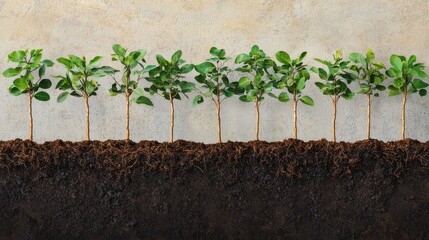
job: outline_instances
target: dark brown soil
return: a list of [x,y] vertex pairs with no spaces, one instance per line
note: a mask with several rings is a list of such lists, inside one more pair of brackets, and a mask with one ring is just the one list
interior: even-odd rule
[[429,239],[429,142],[423,143],[411,140],[384,143],[376,140],[334,144],[325,140],[306,142],[290,140],[275,143],[259,142],[240,143],[230,142],[220,145],[211,145],[182,141],[171,144],[145,141],[140,143],[127,143],[123,141],[87,142],[76,143],[59,141],[37,144],[27,141],[16,140],[0,142],[0,239]]

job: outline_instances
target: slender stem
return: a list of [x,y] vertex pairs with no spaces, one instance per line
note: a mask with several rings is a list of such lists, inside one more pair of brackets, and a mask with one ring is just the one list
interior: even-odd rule
[[370,140],[371,136],[371,95],[369,94],[367,95],[368,101],[368,108],[367,125],[367,139]]
[[126,126],[125,135],[126,141],[129,141],[130,137],[129,123],[130,115],[130,99],[129,99],[130,97],[128,93],[125,94],[126,102]]
[[170,143],[173,143],[174,133],[174,100],[171,92],[169,93],[170,101],[170,105],[171,109],[170,114],[171,119],[170,124]]
[[405,134],[406,128],[405,126],[406,122],[406,117],[405,113],[406,109],[407,93],[407,91],[405,88],[404,94],[402,106],[402,140],[406,139],[405,138]]
[[89,115],[90,117],[89,101],[89,97],[86,95],[84,95],[85,104],[86,112],[86,140],[89,141],[90,141],[90,120]]
[[28,97],[29,103],[28,101],[29,109],[29,140],[32,141],[33,141],[33,122],[32,105],[32,100],[33,96],[32,93],[28,93]]
[[293,103],[294,119],[294,129],[293,127],[294,135],[294,139],[297,139],[297,105],[296,90],[294,93],[293,99]]
[[219,100],[218,101],[216,104],[217,114],[218,136],[218,143],[221,143],[222,141],[221,124],[221,108]]
[[260,116],[259,107],[259,97],[256,97],[255,107],[256,117],[256,140],[259,140],[259,120]]
[[336,142],[336,118],[337,102],[338,100],[336,94],[333,99],[333,110],[332,127],[332,141],[335,142]]

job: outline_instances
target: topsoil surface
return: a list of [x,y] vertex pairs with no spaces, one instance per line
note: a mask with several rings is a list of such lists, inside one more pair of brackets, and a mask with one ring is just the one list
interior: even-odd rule
[[27,141],[16,140],[0,142],[0,239],[429,239],[429,144],[411,140],[386,143],[374,140],[351,143],[331,143],[325,140],[305,142],[294,140],[273,143],[261,142],[232,142],[209,145],[178,140],[172,144],[145,141],[138,143],[119,141],[70,142],[56,141],[39,144]]

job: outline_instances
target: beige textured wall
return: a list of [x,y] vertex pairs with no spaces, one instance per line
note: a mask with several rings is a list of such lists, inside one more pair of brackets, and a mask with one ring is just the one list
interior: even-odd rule
[[[429,65],[429,0],[421,0],[256,0],[88,0],[0,0],[0,67],[2,71],[11,65],[7,62],[7,54],[14,50],[24,48],[44,48],[45,57],[52,59],[69,54],[93,56],[98,55],[105,56],[103,63],[117,66],[110,62],[111,45],[118,42],[131,49],[144,48],[148,50],[147,61],[155,63],[155,54],[171,55],[176,49],[182,49],[184,58],[192,63],[199,63],[208,57],[208,51],[211,46],[226,48],[228,54],[234,55],[248,51],[255,42],[271,56],[278,50],[284,50],[295,56],[305,50],[309,52],[309,65],[315,64],[313,57],[327,57],[337,48],[341,48],[347,54],[353,51],[365,52],[367,48],[372,48],[380,59],[387,62],[390,54],[395,53],[407,55],[416,54],[418,61]],[[71,98],[62,104],[36,102],[34,108],[35,130],[35,140],[39,142],[57,139],[80,140],[84,139],[84,107],[82,99]],[[109,97],[106,92],[112,80],[105,78],[101,80],[100,95],[91,99],[92,121],[92,135],[95,140],[120,139],[124,136],[123,122],[124,104],[121,97]],[[176,138],[215,143],[216,136],[214,107],[209,102],[191,109],[190,100],[178,103]],[[154,101],[156,107],[132,106],[131,130],[133,140],[151,139],[161,141],[168,140],[169,104],[157,97]],[[0,84],[0,140],[27,137],[27,105],[25,97],[13,97],[6,91],[11,81],[2,77]],[[330,138],[331,106],[327,97],[320,94],[312,82],[306,92],[315,97],[316,107],[299,106],[299,137],[304,140]],[[254,139],[254,110],[252,104],[241,103],[235,98],[224,103],[223,124],[224,139],[244,141]],[[285,104],[269,99],[261,107],[261,140],[278,141],[292,136],[292,108],[290,103]],[[400,136],[400,119],[401,97],[389,97],[385,94],[373,102],[373,137],[383,140],[397,140]],[[366,125],[366,102],[364,96],[359,95],[351,101],[340,100],[338,122],[338,140],[353,141],[364,138]],[[408,137],[425,141],[429,140],[429,97],[411,96],[408,103]],[[48,73],[54,75],[64,72],[58,64]],[[55,99],[58,94],[55,90],[50,90]],[[312,81],[316,80],[316,76],[312,74]]]

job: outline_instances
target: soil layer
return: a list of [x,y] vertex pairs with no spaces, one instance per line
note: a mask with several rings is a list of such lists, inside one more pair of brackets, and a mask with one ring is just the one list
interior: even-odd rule
[[386,143],[374,140],[351,143],[331,143],[325,140],[305,142],[293,140],[272,143],[262,142],[232,142],[210,145],[177,140],[172,144],[145,141],[138,143],[121,141],[65,142],[59,140],[42,144],[19,140],[0,142],[0,239],[429,239],[429,144],[411,140]]

